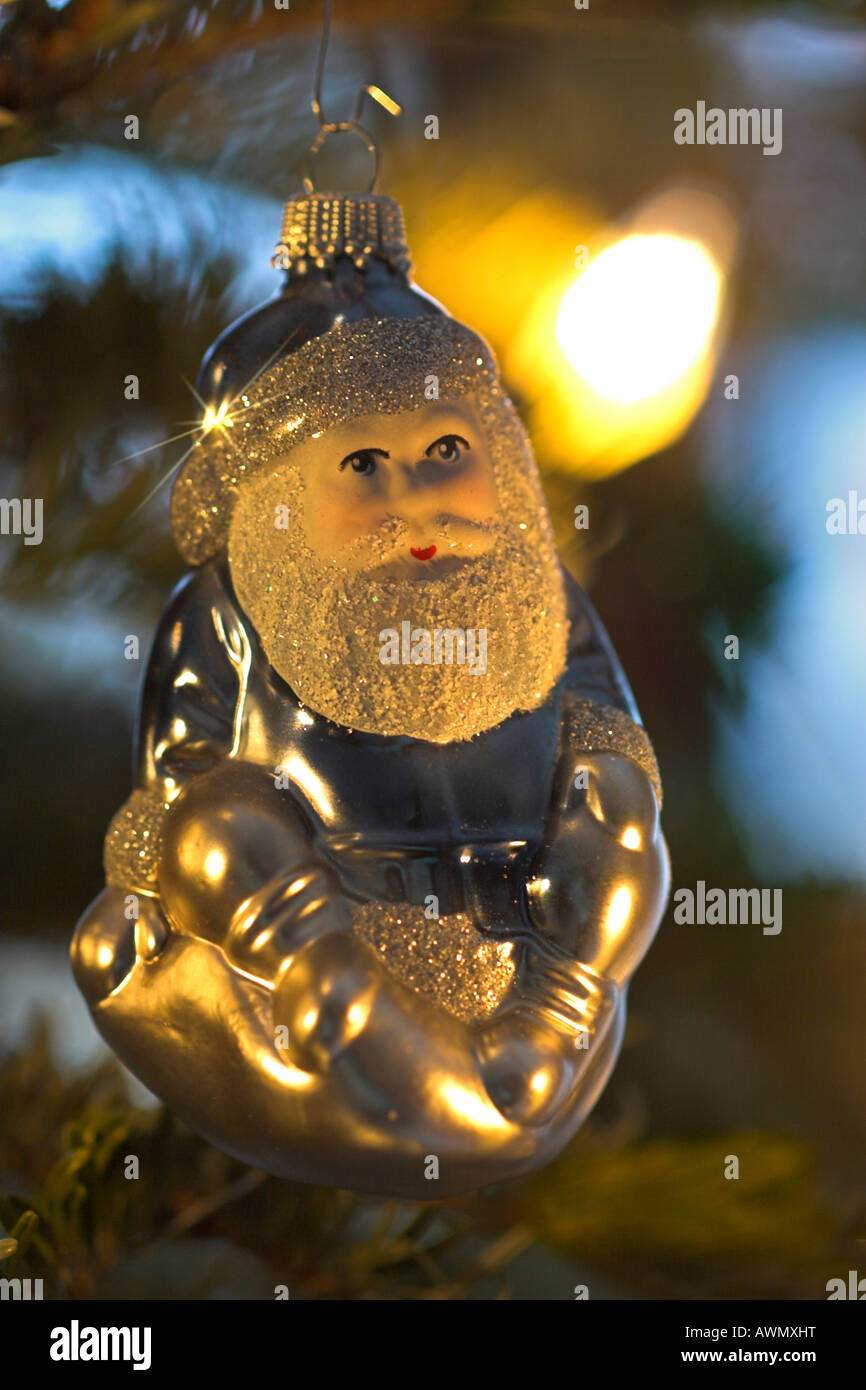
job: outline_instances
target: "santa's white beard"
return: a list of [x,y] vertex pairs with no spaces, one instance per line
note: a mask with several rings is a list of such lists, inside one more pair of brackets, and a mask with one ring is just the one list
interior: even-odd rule
[[255,626],[268,660],[305,705],[345,727],[386,736],[402,735],[439,743],[465,740],[495,726],[515,712],[541,706],[565,667],[567,623],[561,573],[551,546],[540,543],[535,527],[507,520],[500,523],[490,552],[468,559],[438,578],[433,567],[417,580],[371,574],[372,563],[360,572],[317,558],[294,529],[292,544],[271,539],[253,520],[254,507],[245,525],[242,504],[232,529],[230,568],[238,599]]

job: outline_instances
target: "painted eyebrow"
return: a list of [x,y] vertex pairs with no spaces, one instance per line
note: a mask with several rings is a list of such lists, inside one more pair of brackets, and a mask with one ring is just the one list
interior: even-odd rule
[[385,458],[390,458],[390,453],[383,449],[372,447],[363,447],[353,451],[342,460],[339,465],[339,470],[344,469],[347,464],[353,459],[363,454],[370,454]]
[[471,444],[462,436],[454,432],[447,432],[439,436],[429,445],[425,451],[425,456],[429,455],[430,451],[439,443],[446,439],[455,439],[464,445],[467,449],[471,449]]

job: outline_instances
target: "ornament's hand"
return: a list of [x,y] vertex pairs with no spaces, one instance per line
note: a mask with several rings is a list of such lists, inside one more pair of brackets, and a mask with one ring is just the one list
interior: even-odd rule
[[660,828],[657,800],[648,777],[635,763],[617,753],[586,754],[581,763],[588,775],[588,785],[575,796],[554,825],[551,847],[542,853],[526,890],[531,917],[546,940],[573,960],[586,963],[595,973],[625,985],[644,955],[657,929],[669,888],[669,861]]
[[558,1110],[567,1099],[576,1078],[576,1058],[570,1056],[575,1044],[552,1028],[531,1011],[513,1009],[497,1017],[480,1031],[476,1046],[479,1067],[488,1095],[505,1118],[520,1126],[534,1126],[542,1123]]
[[310,941],[329,933],[349,931],[352,917],[335,874],[323,863],[311,857],[293,865],[270,881],[241,905],[232,918],[225,941],[225,951],[232,963],[246,973],[265,982],[275,982]]

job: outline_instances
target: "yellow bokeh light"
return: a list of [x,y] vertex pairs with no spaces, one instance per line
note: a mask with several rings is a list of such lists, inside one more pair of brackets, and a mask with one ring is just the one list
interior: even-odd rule
[[550,467],[590,479],[601,478],[671,445],[689,426],[710,388],[724,331],[727,290],[735,260],[738,237],[736,218],[723,199],[704,188],[674,185],[651,196],[628,217],[575,245],[575,261],[536,283],[533,300],[503,346],[506,374],[519,388],[539,457]]
[[707,248],[693,239],[664,232],[651,235],[630,234],[599,253],[564,296],[556,328],[556,338],[574,370],[603,398],[622,404],[650,398],[683,376],[709,349],[718,320],[722,286],[722,272]]

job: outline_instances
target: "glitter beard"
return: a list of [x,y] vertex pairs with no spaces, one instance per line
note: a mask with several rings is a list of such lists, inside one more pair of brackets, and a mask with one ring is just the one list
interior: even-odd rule
[[[530,534],[509,518],[502,523],[492,552],[468,561],[450,575],[422,581],[398,578],[377,579],[319,559],[303,541],[303,523],[297,501],[292,504],[293,527],[288,535],[276,531],[271,520],[276,502],[293,493],[290,466],[253,482],[238,501],[230,534],[229,561],[239,601],[255,626],[269,661],[305,704],[346,727],[387,736],[408,736],[435,742],[465,741],[518,711],[541,705],[564,666],[565,622],[557,610],[562,591],[558,571],[545,573]],[[466,650],[458,653],[454,639],[439,646],[440,664],[427,664],[435,651],[436,633],[465,633]],[[397,633],[403,659],[383,664],[383,633]],[[426,661],[413,660],[406,644],[410,634],[427,635]],[[303,486],[297,473],[294,488]]]
[[[238,459],[222,479],[212,457],[211,478],[233,499],[228,541],[229,564],[238,599],[256,628],[268,660],[304,703],[347,728],[445,742],[467,739],[501,722],[516,710],[531,710],[543,703],[564,668],[568,628],[561,574],[528,437],[500,384],[490,349],[476,335],[450,319],[368,322],[334,331],[310,345],[302,395],[296,371],[303,349],[258,379],[257,429],[263,415],[272,421],[271,432],[249,452],[242,484]],[[463,564],[456,572],[423,580],[373,577],[318,558],[306,542],[303,525],[303,477],[286,448],[358,414],[405,412],[429,404],[425,389],[435,371],[440,399],[473,398],[490,452],[500,505],[493,551]],[[437,632],[466,634],[468,643],[486,642],[482,669],[477,647],[462,661],[447,637],[439,665],[406,658],[404,630],[432,644]],[[201,508],[187,513],[186,541],[200,552],[204,536],[222,526],[223,501],[203,532]],[[360,544],[370,571],[394,543],[394,529],[386,527]],[[382,664],[382,632],[399,632],[403,640],[402,660]],[[333,409],[324,421],[321,382],[323,342]],[[289,505],[289,533],[274,530],[275,507]]]

